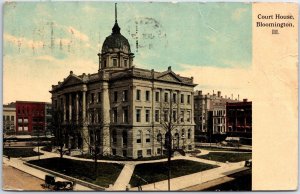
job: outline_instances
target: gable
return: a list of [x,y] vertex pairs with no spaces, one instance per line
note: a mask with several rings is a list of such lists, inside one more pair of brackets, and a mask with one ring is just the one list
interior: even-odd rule
[[74,76],[69,76],[62,84],[61,86],[65,86],[63,87],[68,86],[79,84],[82,84],[83,82],[81,79]]
[[158,77],[159,80],[169,81],[176,82],[182,82],[181,79],[175,74],[170,72],[168,73]]

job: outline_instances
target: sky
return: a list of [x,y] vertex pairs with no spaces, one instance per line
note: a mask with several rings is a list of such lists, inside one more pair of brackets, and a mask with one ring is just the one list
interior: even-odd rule
[[[135,54],[134,63],[135,67],[164,71],[171,65],[174,72],[183,76],[194,77],[194,81],[198,84],[197,89],[209,92],[220,90],[228,96],[232,94],[244,97],[248,95],[246,86],[251,76],[252,52],[252,4],[240,3],[126,3],[118,2],[118,23],[121,28],[121,32],[128,40],[131,46],[131,51]],[[102,44],[106,37],[110,35],[115,20],[114,3],[92,2],[12,2],[4,4],[3,39],[3,104],[19,100],[45,101],[50,103],[51,97],[49,91],[53,85],[67,77],[71,70],[78,75],[85,73],[96,73],[98,69],[98,54],[101,50]],[[234,79],[236,74],[243,75],[243,80],[240,75],[238,80]]]

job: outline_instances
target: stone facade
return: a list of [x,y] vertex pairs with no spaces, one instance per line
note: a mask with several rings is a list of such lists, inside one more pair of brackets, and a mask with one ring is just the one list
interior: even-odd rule
[[[77,148],[89,152],[92,142],[96,139],[100,142],[99,147],[100,153],[104,155],[115,155],[134,158],[141,157],[147,157],[161,155],[164,150],[164,141],[167,130],[165,126],[166,123],[172,123],[173,149],[192,150],[194,147],[194,99],[193,92],[196,85],[193,82],[193,78],[183,77],[174,73],[170,67],[164,72],[137,68],[133,66],[134,53],[131,53],[130,46],[127,39],[121,35],[117,21],[116,21],[111,35],[107,37],[103,44],[101,53],[98,54],[99,58],[99,69],[97,73],[88,75],[84,74],[80,75],[76,75],[71,71],[69,76],[64,81],[52,86],[52,101],[54,113],[58,113],[62,116],[57,117],[61,122],[61,127],[64,132],[64,143],[66,147]],[[97,133],[96,138],[92,133]]]
[[196,134],[200,137],[196,139],[210,138],[207,136],[221,134],[226,134],[227,130],[226,125],[226,102],[238,102],[238,99],[234,99],[226,96],[225,97],[221,96],[221,92],[219,90],[216,95],[213,91],[213,94],[202,94],[202,91],[196,91],[196,95],[194,96],[195,100],[195,112]]

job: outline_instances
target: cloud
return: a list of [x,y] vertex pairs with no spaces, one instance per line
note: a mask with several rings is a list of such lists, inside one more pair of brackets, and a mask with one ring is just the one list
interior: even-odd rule
[[73,27],[72,26],[68,26],[70,27],[67,27],[67,31],[70,33],[76,38],[83,41],[89,41],[89,37],[85,34],[79,31]]
[[7,33],[4,33],[3,36],[4,41],[11,43],[19,47],[23,47],[24,46],[28,48],[42,48],[44,46],[44,42],[42,41],[36,41],[29,39],[28,39],[24,37],[17,37]]
[[231,19],[235,21],[237,21],[241,20],[242,17],[244,13],[248,11],[250,9],[246,8],[239,8],[235,10],[231,15]]

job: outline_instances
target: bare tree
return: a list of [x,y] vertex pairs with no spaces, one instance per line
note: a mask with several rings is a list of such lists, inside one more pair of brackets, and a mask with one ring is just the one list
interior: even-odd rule
[[101,132],[103,129],[103,122],[101,118],[99,116],[98,118],[98,122],[96,123],[92,122],[92,123],[88,128],[89,133],[85,134],[82,130],[81,133],[82,137],[84,142],[89,146],[89,153],[92,157],[94,161],[95,179],[97,178],[98,165],[98,158],[101,154],[100,150],[101,142]]
[[59,110],[53,110],[52,118],[53,132],[54,130],[55,140],[54,145],[59,148],[56,150],[58,150],[60,154],[60,158],[63,158],[63,155],[67,153],[70,150],[66,149],[65,148],[65,139],[67,135],[67,131],[66,130],[62,124],[63,120],[63,114],[62,110],[58,109]]

